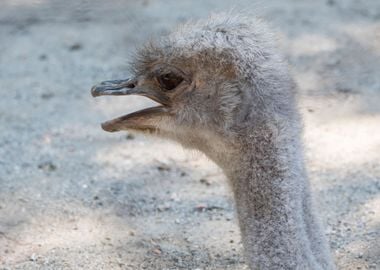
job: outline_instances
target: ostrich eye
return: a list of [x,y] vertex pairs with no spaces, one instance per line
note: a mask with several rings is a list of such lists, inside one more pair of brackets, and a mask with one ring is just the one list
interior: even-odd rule
[[183,80],[183,78],[173,73],[167,73],[157,77],[157,79],[162,89],[168,91],[173,89],[177,87]]

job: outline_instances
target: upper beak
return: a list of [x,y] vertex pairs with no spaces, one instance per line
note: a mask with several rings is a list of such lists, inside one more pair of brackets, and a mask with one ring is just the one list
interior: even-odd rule
[[132,79],[127,79],[125,80],[116,80],[104,81],[96,85],[91,88],[91,93],[93,97],[95,97],[103,95],[127,95],[136,93],[135,86],[136,88],[136,81]]
[[138,80],[134,78],[130,79],[120,80],[114,80],[104,81],[96,85],[91,88],[91,93],[93,97],[105,95],[134,95],[132,94],[138,95],[145,96],[165,106],[169,106],[169,98],[162,93],[158,93],[157,91],[153,91],[148,89],[144,87],[143,88],[138,86]]

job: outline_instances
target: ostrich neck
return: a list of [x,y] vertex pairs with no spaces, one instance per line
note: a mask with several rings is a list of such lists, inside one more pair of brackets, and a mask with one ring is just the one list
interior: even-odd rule
[[230,162],[223,165],[226,174],[232,184],[244,249],[251,269],[332,269],[325,240],[313,213],[310,201],[308,181],[303,165],[301,144],[298,135],[291,132],[288,137],[281,134],[272,135],[274,133],[261,130],[259,134],[245,137],[240,152],[229,158]]

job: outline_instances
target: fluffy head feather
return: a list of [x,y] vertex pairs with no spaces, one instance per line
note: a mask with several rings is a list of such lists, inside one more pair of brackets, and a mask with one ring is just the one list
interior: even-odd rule
[[177,95],[173,95],[172,108],[175,112],[175,126],[176,134],[170,131],[170,137],[175,139],[187,146],[194,147],[207,152],[204,145],[206,139],[212,137],[222,140],[227,138],[230,143],[240,140],[239,135],[243,133],[245,138],[248,133],[253,134],[252,126],[259,128],[264,122],[268,124],[289,119],[288,114],[295,111],[294,93],[294,85],[289,75],[288,69],[274,43],[274,37],[262,21],[253,17],[223,13],[213,15],[204,20],[192,21],[180,26],[171,34],[156,41],[151,42],[142,49],[138,51],[132,65],[132,71],[136,77],[143,76],[158,65],[175,67],[188,76],[190,82],[186,90]]

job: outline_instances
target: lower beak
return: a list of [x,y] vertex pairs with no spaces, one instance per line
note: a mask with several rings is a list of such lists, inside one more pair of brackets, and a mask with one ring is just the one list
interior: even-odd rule
[[101,82],[91,88],[91,93],[93,97],[96,97],[104,95],[138,95],[145,96],[163,105],[145,109],[110,120],[102,123],[102,128],[106,131],[112,132],[130,129],[152,132],[157,132],[159,129],[159,122],[166,116],[170,115],[168,111],[169,103],[169,98],[162,93],[155,91],[146,89],[138,86],[136,79],[128,79],[124,80],[114,80]]
[[160,123],[163,118],[170,115],[167,110],[168,109],[163,106],[154,107],[148,108],[125,115],[102,123],[101,125],[102,129],[109,132],[113,132],[130,129],[147,132],[151,133],[160,131],[159,130]]

